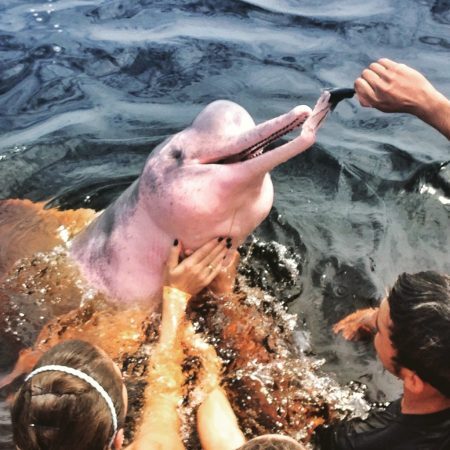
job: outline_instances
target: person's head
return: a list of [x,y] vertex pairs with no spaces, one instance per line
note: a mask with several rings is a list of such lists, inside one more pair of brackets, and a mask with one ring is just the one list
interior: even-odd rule
[[[45,353],[38,362],[32,373],[41,367],[44,371],[27,378],[15,397],[11,412],[14,441],[19,450],[105,450],[111,447],[120,448],[123,438],[123,423],[125,419],[127,405],[126,390],[122,381],[120,372],[111,359],[100,349],[84,341],[72,340],[57,345]],[[87,374],[88,381],[78,376],[65,372],[65,368],[78,370],[78,375]],[[114,431],[113,414],[117,415],[117,432]],[[50,370],[49,366],[62,366],[61,370]],[[96,388],[87,381],[97,382],[100,387]],[[108,405],[106,397],[112,399],[112,405]],[[106,395],[101,394],[102,387]]]
[[375,346],[378,354],[384,366],[393,373],[404,379],[404,372],[412,374],[438,391],[445,397],[450,399],[450,277],[431,271],[412,274],[405,274],[400,275],[385,300],[381,304],[377,319],[377,325],[378,331],[375,337]]
[[291,438],[286,436],[271,434],[260,436],[250,440],[238,449],[236,450],[307,450],[303,445]]

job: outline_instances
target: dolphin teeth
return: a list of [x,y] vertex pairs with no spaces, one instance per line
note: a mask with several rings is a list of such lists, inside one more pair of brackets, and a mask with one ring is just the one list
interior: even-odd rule
[[304,118],[297,118],[289,124],[282,128],[276,131],[266,138],[250,147],[244,150],[237,154],[231,155],[222,159],[215,161],[209,162],[209,164],[230,164],[238,162],[243,162],[247,160],[253,159],[263,154],[267,150],[267,146],[288,133],[292,131],[296,128],[303,124],[305,120]]

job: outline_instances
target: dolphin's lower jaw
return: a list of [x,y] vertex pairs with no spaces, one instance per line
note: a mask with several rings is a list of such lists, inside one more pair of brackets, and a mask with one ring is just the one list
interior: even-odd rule
[[278,130],[274,131],[271,135],[267,137],[238,153],[222,159],[208,162],[207,164],[232,164],[237,162],[241,162],[255,158],[271,150],[267,147],[278,139],[299,127],[307,120],[307,116],[304,114],[299,117],[295,118],[292,122]]

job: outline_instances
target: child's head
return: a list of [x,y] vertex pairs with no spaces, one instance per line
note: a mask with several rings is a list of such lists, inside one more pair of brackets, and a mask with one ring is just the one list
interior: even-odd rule
[[291,438],[287,436],[272,434],[266,434],[252,439],[245,444],[237,450],[307,450],[303,445]]
[[106,450],[114,441],[114,446],[119,446],[123,432],[117,432],[123,425],[126,413],[126,392],[118,369],[110,358],[100,349],[84,341],[74,340],[58,344],[43,355],[16,395],[11,412],[15,445],[21,450]]

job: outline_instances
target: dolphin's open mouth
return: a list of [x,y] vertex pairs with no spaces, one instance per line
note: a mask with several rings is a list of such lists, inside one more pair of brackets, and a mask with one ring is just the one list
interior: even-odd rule
[[[253,130],[249,130],[240,138],[254,143],[238,153],[233,153],[240,148],[236,143],[230,145],[229,152],[233,154],[224,157],[217,155],[216,159],[204,162],[202,164],[230,164],[244,162],[256,158],[273,149],[267,147],[272,143],[283,136],[302,125],[309,116],[315,124],[313,129],[318,129],[321,123],[325,118],[329,112],[333,110],[339,102],[345,99],[350,98],[355,94],[355,90],[351,88],[336,88],[338,89],[325,90],[319,98],[311,114],[301,107],[295,108],[286,114],[256,126]],[[258,140],[259,137],[269,133],[275,128],[276,130],[267,136]],[[295,118],[286,124],[291,117],[285,117],[293,114]],[[315,121],[315,117],[320,119]]]
[[265,138],[253,145],[236,154],[231,155],[231,156],[214,161],[209,161],[208,164],[233,164],[233,163],[246,161],[252,159],[261,155],[269,150],[267,146],[300,126],[306,121],[306,117],[298,117],[289,124],[271,134],[271,135]]

